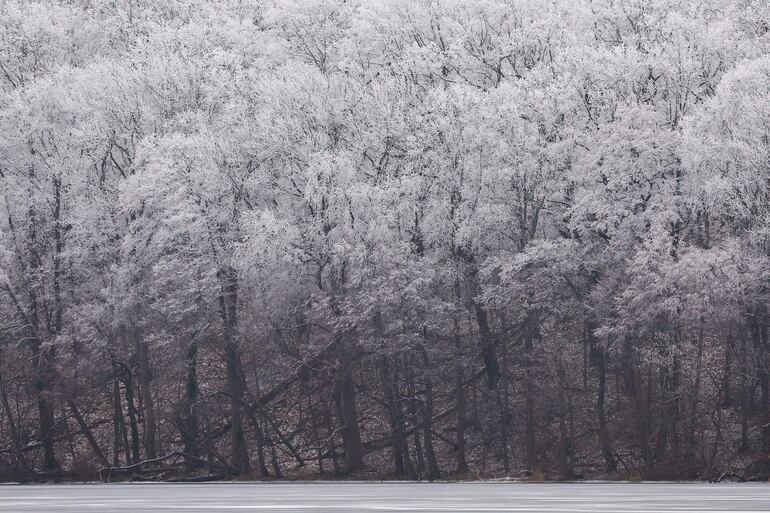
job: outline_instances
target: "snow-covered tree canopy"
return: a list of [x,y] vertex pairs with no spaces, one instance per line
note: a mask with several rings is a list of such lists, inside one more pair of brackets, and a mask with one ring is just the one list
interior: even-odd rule
[[727,470],[770,475],[770,2],[751,0],[0,0],[0,479],[54,475],[128,477],[134,475],[305,476],[373,470],[377,476],[510,475],[524,470],[528,476],[710,477]]

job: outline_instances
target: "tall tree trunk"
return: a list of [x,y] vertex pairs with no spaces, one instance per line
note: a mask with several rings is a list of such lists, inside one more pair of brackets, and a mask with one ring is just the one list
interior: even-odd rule
[[185,454],[190,456],[185,458],[185,467],[188,472],[192,472],[200,466],[200,450],[198,442],[198,401],[199,389],[197,377],[197,362],[198,344],[196,340],[191,340],[185,356],[185,366],[186,370],[184,407],[181,418],[182,429],[180,434],[182,439]]
[[[704,343],[704,339],[703,328],[700,328],[698,338],[698,346],[696,364],[695,380],[690,401],[689,418],[685,455],[688,464],[694,463],[696,443],[695,437],[698,409],[700,398],[700,392],[702,376],[702,370]],[[729,370],[731,359],[731,353],[729,346],[731,345],[732,333],[728,335],[728,349],[726,352],[726,375],[729,375]],[[724,397],[729,396],[729,382],[727,382],[727,389],[724,388],[725,381],[723,381],[723,386],[720,392],[725,393]],[[721,403],[717,405],[721,410]]]
[[536,441],[535,420],[535,390],[532,359],[533,347],[534,329],[531,325],[531,321],[527,320],[525,328],[524,387],[526,413],[525,428],[525,463],[528,470],[536,471],[540,469],[540,464],[537,452]]
[[240,474],[244,474],[250,471],[249,459],[245,439],[243,422],[244,406],[243,400],[245,385],[243,376],[237,339],[237,278],[235,269],[227,267],[220,272],[220,278],[222,282],[222,292],[219,299],[220,303],[220,314],[223,320],[224,332],[224,355],[226,370],[226,392],[230,399],[230,415],[231,419],[230,440],[231,465]]
[[427,373],[427,368],[424,379],[425,383],[425,406],[422,421],[422,428],[425,448],[425,452],[427,463],[428,476],[429,482],[440,478],[440,471],[437,462],[434,446],[432,428],[433,407],[434,395],[432,378]]
[[740,384],[741,393],[740,396],[741,422],[741,442],[738,449],[738,453],[745,453],[750,450],[749,431],[748,425],[749,411],[749,397],[750,391],[748,385],[748,359],[747,342],[745,336],[741,336],[741,361]]
[[125,396],[131,436],[131,456],[133,463],[137,463],[141,461],[140,450],[140,437],[139,433],[136,407],[134,401],[134,396],[133,375],[132,368],[129,366],[124,369],[123,375],[125,387]]
[[458,360],[456,364],[455,375],[456,373],[455,386],[456,424],[456,442],[457,462],[456,473],[460,475],[468,473],[469,469],[466,457],[466,440],[465,436],[466,422],[466,397],[464,387],[464,379],[462,367]]
[[147,459],[153,459],[157,458],[156,440],[156,417],[151,385],[152,374],[150,364],[149,349],[145,340],[137,340],[137,348],[139,364],[139,377],[141,396],[144,409],[143,421],[144,433],[144,442],[145,454]]
[[37,403],[39,419],[39,434],[44,455],[43,469],[47,471],[54,471],[60,469],[55,455],[54,442],[54,413],[53,408],[47,395],[50,388],[49,373],[46,363],[42,363],[46,358],[40,355],[41,349],[39,343],[34,350],[36,354],[32,360],[33,366],[38,369],[35,385],[38,397]]
[[363,465],[363,451],[357,413],[355,385],[350,367],[346,364],[343,371],[343,375],[338,385],[339,389],[340,405],[343,424],[343,440],[345,452],[345,472],[349,473],[357,470]]
[[428,481],[434,481],[441,477],[441,472],[438,467],[438,462],[436,459],[436,451],[433,445],[433,380],[430,375],[431,367],[428,357],[428,352],[423,344],[420,347],[420,354],[422,357],[423,379],[425,383],[425,407],[422,417],[422,427],[423,437],[425,441],[425,455],[428,465]]
[[489,326],[488,316],[486,310],[483,306],[474,300],[474,307],[481,340],[481,352],[484,363],[487,376],[487,385],[490,390],[496,389],[500,380],[500,374],[495,347],[495,341]]
[[671,389],[672,397],[670,414],[673,458],[674,464],[679,465],[681,458],[680,429],[680,420],[682,408],[681,371],[680,336],[677,332],[676,344],[673,350],[671,382]]
[[407,476],[412,478],[414,473],[409,456],[404,423],[395,381],[395,374],[392,370],[389,360],[387,356],[380,357],[380,368],[384,399],[391,428],[392,445],[392,449],[394,461],[394,471],[397,476]]
[[[329,401],[323,401],[324,405],[322,409],[325,424],[329,443],[329,451],[332,461],[332,467],[335,474],[340,474],[341,472],[337,452],[337,444],[335,440],[335,431],[334,416],[332,413],[332,405],[327,402]],[[335,406],[337,403],[338,397],[338,391],[333,392]]]
[[[760,390],[759,416],[761,431],[760,447],[764,457],[770,454],[770,360],[768,356],[770,349],[768,342],[768,330],[765,307],[758,305],[753,310],[750,321],[752,340],[756,355],[756,364]],[[765,462],[763,466],[770,467],[770,463]]]
[[323,462],[324,458],[324,448],[321,443],[319,428],[319,422],[315,410],[315,406],[313,403],[311,395],[307,392],[306,382],[302,381],[303,394],[307,396],[308,402],[308,411],[310,416],[313,440],[316,447],[317,455],[317,463],[319,476],[324,475],[324,466]]
[[3,409],[7,418],[8,426],[11,438],[13,452],[19,471],[25,473],[29,470],[28,465],[21,449],[21,440],[19,431],[13,416],[13,412],[8,397],[7,384],[0,375],[0,398],[2,401]]
[[[265,453],[267,442],[265,434],[266,430],[262,421],[262,418],[258,421],[254,422],[257,451],[256,451],[258,471],[261,478],[266,478],[270,475],[266,464]],[[254,384],[257,403],[261,400],[261,392],[258,373],[258,369],[255,360],[254,362]],[[306,388],[304,381],[300,382],[304,392]],[[266,414],[261,416],[266,418]]]
[[502,365],[501,386],[497,389],[496,394],[499,410],[499,422],[503,468],[506,475],[510,474],[509,427],[511,419],[510,408],[510,390],[508,378],[508,353],[507,344],[504,343],[502,349]]
[[[124,422],[120,389],[119,369],[114,357],[111,360],[113,378],[112,383],[113,421],[113,467],[120,467],[120,450],[124,429]],[[130,455],[126,451],[126,460],[130,460]]]
[[639,383],[640,379],[637,375],[637,371],[633,347],[629,339],[623,340],[623,347],[621,363],[621,369],[625,391],[631,405],[632,421],[636,427],[636,433],[638,444],[641,450],[642,457],[646,473],[649,474],[652,457],[650,453],[649,440],[649,426],[641,391]]
[[605,467],[607,472],[611,473],[617,471],[617,464],[608,429],[605,410],[606,390],[607,358],[605,350],[600,347],[597,352],[598,386],[596,404],[596,411],[599,428],[599,435],[601,448],[605,463]]
[[[415,383],[414,366],[409,354],[405,354],[403,366],[407,377],[407,394],[409,398],[406,404],[410,418],[414,419],[418,419],[424,403],[421,403],[417,398],[417,389]],[[426,470],[425,459],[421,437],[423,432],[419,428],[420,421],[414,420],[419,425],[413,431],[413,435],[416,463],[416,468],[410,463],[408,471],[409,478],[414,480]],[[405,458],[409,460],[409,439],[406,435],[406,447]]]
[[[52,388],[50,368],[52,364],[52,357],[48,349],[44,349],[38,312],[39,308],[36,285],[32,285],[29,290],[30,306],[29,323],[32,357],[32,365],[35,372],[35,379],[34,384],[37,398],[38,420],[39,434],[44,455],[43,469],[47,471],[54,471],[59,469],[59,465],[55,455],[54,441],[54,411],[50,401],[50,393]],[[29,210],[30,242],[30,269],[33,275],[37,275],[40,271],[42,264],[38,251],[37,230],[37,215],[34,204],[30,202]],[[54,331],[53,335],[57,336],[61,323],[61,310],[59,301],[59,307],[55,308]],[[58,217],[60,206],[60,188],[55,186],[54,191],[55,196],[54,217]],[[30,182],[34,183],[36,179],[34,166],[29,167]],[[58,251],[61,250],[60,230],[55,230],[60,238],[55,242]],[[34,156],[35,150],[31,143],[29,148]],[[57,266],[58,258],[57,253],[54,265]],[[55,291],[55,296],[59,293]]]

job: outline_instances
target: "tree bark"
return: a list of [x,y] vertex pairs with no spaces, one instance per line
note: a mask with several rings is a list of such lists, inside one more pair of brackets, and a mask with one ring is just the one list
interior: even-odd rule
[[125,389],[125,396],[131,436],[131,455],[133,463],[141,462],[140,447],[140,439],[137,416],[137,412],[134,400],[134,392],[132,367],[124,367],[123,378]]
[[[120,385],[118,365],[112,357],[112,370],[113,374],[112,389],[113,413],[113,466],[118,467],[121,465],[120,460],[120,448],[124,430],[125,430],[120,391]],[[126,451],[126,462],[130,465],[130,454]]]
[[344,469],[346,473],[351,473],[359,469],[363,464],[363,452],[357,412],[355,385],[350,367],[346,364],[344,369],[342,378],[338,385],[339,389],[340,405],[344,429],[343,432],[343,440],[345,452],[345,462]]
[[495,349],[495,343],[489,325],[488,316],[486,310],[479,303],[474,300],[474,307],[481,340],[481,353],[487,375],[487,383],[488,389],[492,390],[496,389],[501,377]]
[[456,444],[457,462],[456,473],[461,475],[467,473],[469,469],[466,457],[466,441],[465,437],[466,419],[466,397],[464,387],[463,367],[457,362],[455,371],[456,375],[455,388],[456,420]]
[[139,364],[139,377],[142,402],[144,409],[143,421],[144,433],[144,446],[146,459],[153,459],[157,458],[156,440],[156,417],[151,385],[152,374],[151,372],[149,350],[146,341],[141,340],[137,340],[137,348]]
[[74,401],[70,399],[67,403],[78,425],[82,435],[86,438],[94,454],[102,465],[102,466],[107,467],[111,466],[100,448],[97,441],[81,414]]
[[606,353],[602,347],[597,350],[598,387],[597,391],[596,408],[597,419],[599,427],[599,435],[601,448],[605,463],[606,472],[611,473],[617,471],[617,464],[608,429],[605,410],[606,390],[607,358]]
[[380,368],[384,399],[391,428],[392,446],[392,450],[394,462],[394,471],[396,476],[408,476],[410,479],[414,477],[414,473],[409,456],[403,416],[399,401],[397,389],[395,381],[395,374],[391,369],[390,363],[388,357],[384,355],[380,359]]
[[189,344],[185,357],[186,378],[185,381],[185,398],[181,418],[182,432],[180,433],[184,447],[185,459],[185,467],[188,472],[195,471],[200,465],[200,458],[201,454],[198,442],[198,400],[199,390],[197,376],[197,361],[198,345],[197,341],[193,340]]
[[230,415],[231,419],[230,440],[231,465],[240,475],[250,472],[250,466],[243,425],[244,401],[244,391],[245,385],[243,376],[237,339],[237,277],[235,269],[227,267],[220,272],[220,278],[222,282],[222,291],[219,298],[220,304],[220,314],[223,320],[224,332],[224,357],[226,369],[226,392],[230,399]]
[[19,431],[13,417],[13,413],[9,401],[6,383],[0,375],[0,397],[7,420],[12,444],[13,452],[19,469],[22,473],[26,473],[29,468],[21,449],[21,440]]

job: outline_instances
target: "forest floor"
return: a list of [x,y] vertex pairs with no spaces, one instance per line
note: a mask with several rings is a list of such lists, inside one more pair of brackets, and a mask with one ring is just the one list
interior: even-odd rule
[[642,513],[691,512],[741,512],[770,511],[770,485],[757,483],[744,484],[670,483],[433,483],[294,482],[290,483],[219,483],[175,484],[167,483],[0,485],[0,512],[72,513],[95,512],[229,512],[233,511],[330,513],[335,512],[408,512],[430,513],[459,512],[545,512],[553,513],[610,512]]

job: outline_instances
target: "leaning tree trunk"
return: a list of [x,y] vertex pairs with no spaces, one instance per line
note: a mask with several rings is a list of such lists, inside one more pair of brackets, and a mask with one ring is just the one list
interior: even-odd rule
[[76,405],[77,404],[71,398],[67,403],[76,422],[77,423],[82,435],[86,438],[94,454],[104,468],[110,466],[108,461],[98,444],[96,439]]

